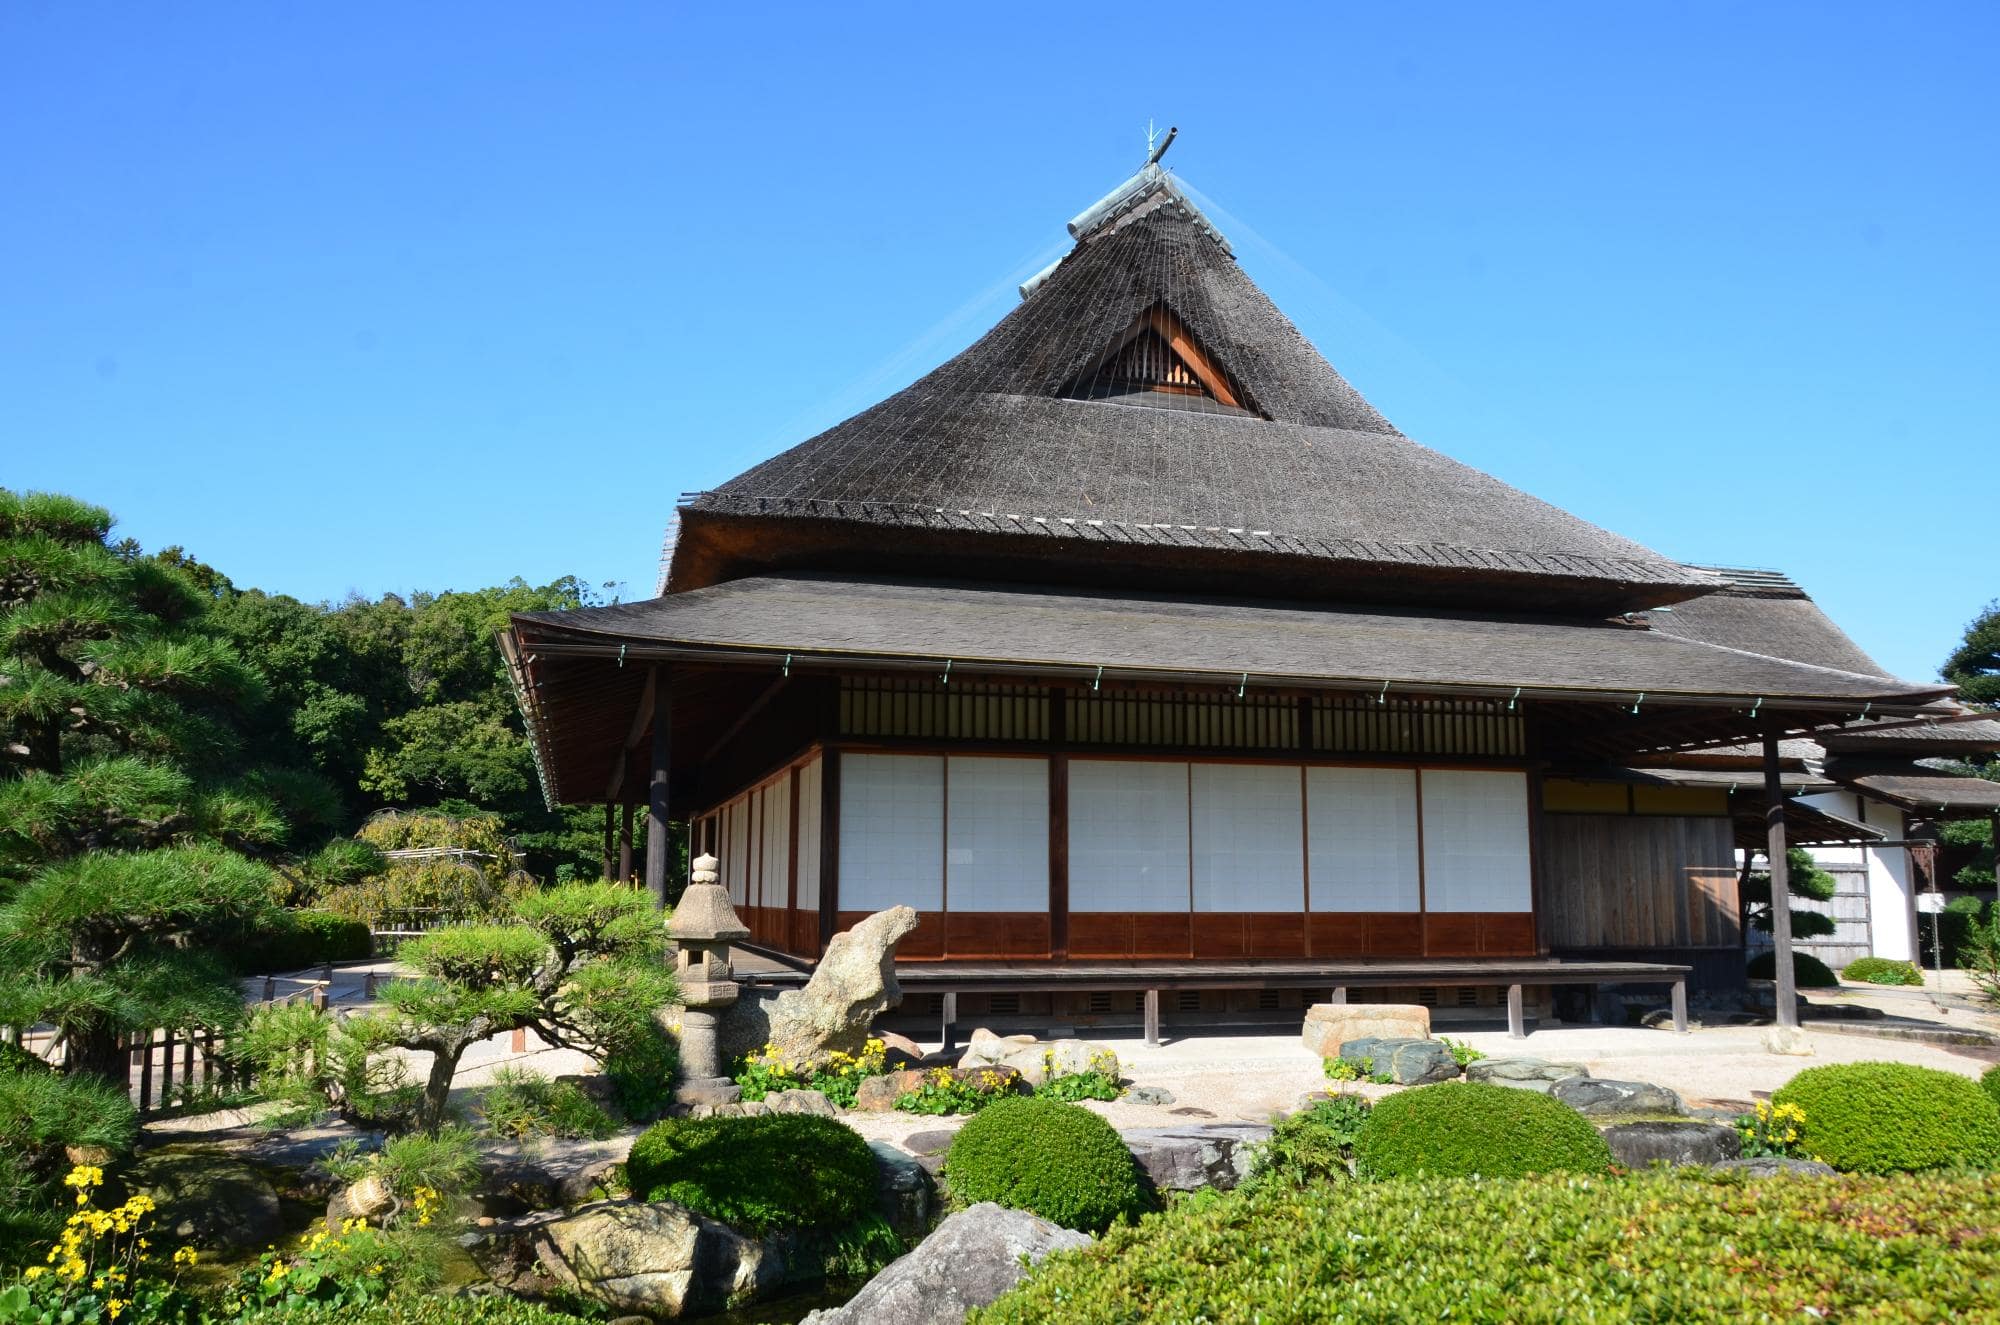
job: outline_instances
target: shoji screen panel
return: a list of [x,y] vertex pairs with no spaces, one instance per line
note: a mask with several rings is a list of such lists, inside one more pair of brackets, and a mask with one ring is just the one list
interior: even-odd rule
[[949,758],[946,866],[946,904],[952,912],[1046,912],[1049,904],[1049,773],[1046,759],[955,757]]
[[941,911],[943,904],[944,759],[940,756],[847,754],[841,757],[839,848],[840,907],[842,914],[872,912],[896,905],[909,905],[920,911]]
[[795,953],[812,954],[818,951],[822,833],[823,764],[816,756],[797,770],[796,784],[797,812],[797,906],[791,915],[789,948]]
[[1191,772],[1192,908],[1198,912],[1301,912],[1304,908],[1304,842],[1302,830],[1303,792],[1299,767],[1196,763]]
[[1069,765],[1069,950],[1073,956],[1167,956],[1191,954],[1189,827],[1189,765],[1183,762],[1072,759]]
[[1417,912],[1421,906],[1416,774],[1412,769],[1316,767],[1307,770],[1307,837],[1313,912]]
[[1525,773],[1426,769],[1422,775],[1425,899],[1424,951],[1428,956],[1525,955],[1535,950],[1531,856]]
[[791,827],[791,780],[789,772],[764,788],[759,824],[760,846],[758,862],[760,886],[760,904],[767,908],[786,908],[790,899]]
[[739,797],[727,804],[723,810],[724,877],[732,902],[739,906],[748,904],[748,878],[750,850],[748,797]]

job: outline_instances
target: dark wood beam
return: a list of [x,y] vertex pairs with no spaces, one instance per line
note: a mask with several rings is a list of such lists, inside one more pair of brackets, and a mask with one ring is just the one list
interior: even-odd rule
[[1791,930],[1785,813],[1786,793],[1782,782],[1778,727],[1768,729],[1762,739],[1766,801],[1767,860],[1769,865],[1777,1025],[1796,1030],[1799,1025]]
[[647,693],[650,698],[652,732],[646,848],[646,887],[657,908],[666,906],[669,841],[668,820],[669,816],[672,738],[672,697],[665,674],[656,666],[648,682]]

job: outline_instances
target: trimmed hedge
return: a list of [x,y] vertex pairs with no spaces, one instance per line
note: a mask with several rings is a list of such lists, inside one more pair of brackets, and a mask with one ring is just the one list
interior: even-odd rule
[[1550,1172],[1605,1173],[1612,1165],[1610,1150],[1594,1126],[1573,1108],[1543,1094],[1480,1083],[1447,1082],[1394,1094],[1376,1103],[1353,1143],[1357,1172],[1372,1178],[1421,1175],[1511,1177]]
[[1345,1185],[1327,1202],[1280,1190],[1182,1204],[1133,1228],[1114,1229],[1090,1248],[1052,1255],[1019,1287],[969,1319],[979,1325],[1071,1325],[1076,1322],[1208,1321],[1220,1325],[1300,1321],[1721,1322],[1823,1318],[1900,1322],[1983,1317],[2000,1276],[2000,1179],[1966,1175],[1746,1180],[1740,1176],[1683,1171],[1638,1174],[1615,1180],[1552,1175],[1522,1180],[1403,1179]]
[[1847,980],[1889,986],[1920,986],[1923,982],[1922,974],[1912,962],[1870,956],[1855,960],[1842,969],[1841,976]]
[[1134,1160],[1118,1133],[1101,1117],[1077,1105],[1044,1099],[1005,1097],[988,1104],[958,1131],[947,1153],[943,1174],[952,1197],[964,1206],[988,1200],[1036,1214],[1066,1228],[1098,1233],[1120,1218],[1137,1218],[1147,1206]]
[[1772,1095],[1772,1105],[1795,1104],[1804,1111],[1800,1145],[1806,1153],[1843,1171],[1873,1173],[1912,1171],[1960,1165],[1985,1168],[2000,1162],[2000,1108],[1974,1081],[1950,1072],[1898,1063],[1866,1062],[1815,1067],[1801,1072]]
[[756,1236],[778,1229],[830,1228],[850,1225],[875,1210],[877,1167],[867,1144],[856,1132],[834,1119],[811,1115],[765,1115],[759,1116],[664,1120],[637,1138],[626,1163],[631,1191],[649,1201],[670,1200]]
[[1980,1078],[1980,1084],[1995,1102],[1996,1106],[2000,1106],[2000,1066],[1995,1066],[1988,1069]]
[[[1839,981],[1832,970],[1819,959],[1807,953],[1795,951],[1793,955],[1795,981],[1797,988],[1829,988],[1838,986]],[[1767,950],[1750,959],[1747,966],[1747,976],[1751,979],[1768,980],[1775,979],[1775,951]]]
[[245,975],[272,974],[296,971],[326,963],[365,960],[372,956],[372,937],[367,923],[316,910],[286,910],[277,912],[271,920],[250,930],[240,941],[236,959],[237,968]]

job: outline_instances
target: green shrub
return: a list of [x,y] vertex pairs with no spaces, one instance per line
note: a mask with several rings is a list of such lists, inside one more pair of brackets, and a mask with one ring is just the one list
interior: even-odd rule
[[1370,1112],[1370,1101],[1357,1094],[1342,1093],[1322,1099],[1278,1125],[1270,1139],[1256,1150],[1244,1188],[1255,1191],[1278,1185],[1296,1190],[1321,1183],[1349,1178],[1353,1145]]
[[2000,1106],[2000,1065],[1988,1069],[1980,1078],[1980,1083],[1997,1105]]
[[878,1038],[869,1038],[858,1056],[835,1050],[819,1064],[795,1064],[784,1060],[773,1043],[750,1053],[738,1062],[734,1077],[746,1101],[761,1101],[771,1093],[795,1089],[811,1089],[819,1091],[838,1107],[853,1108],[862,1080],[887,1073],[886,1043]]
[[281,1322],[285,1325],[572,1325],[585,1318],[567,1314],[539,1304],[503,1296],[479,1297],[426,1295],[393,1297],[370,1305],[355,1307],[320,1304],[309,1306],[271,1309],[246,1318],[251,1323]]
[[1577,1111],[1545,1094],[1478,1083],[1447,1082],[1390,1095],[1372,1108],[1354,1143],[1357,1171],[1370,1178],[1413,1175],[1510,1177],[1547,1172],[1603,1172],[1611,1166],[1610,1151],[1596,1129]]
[[755,1235],[784,1228],[836,1228],[852,1224],[874,1209],[877,1180],[874,1156],[859,1135],[836,1120],[812,1115],[769,1115],[761,1116],[663,1120],[635,1141],[626,1164],[631,1191],[647,1200],[670,1200]]
[[1995,902],[1963,896],[1949,901],[1941,912],[1920,911],[1918,915],[1918,953],[1921,964],[1932,965],[1941,962],[1945,968],[1957,968],[1976,929],[1990,930],[1997,918]]
[[[1833,971],[1819,959],[1807,953],[1795,951],[1793,955],[1793,967],[1796,986],[1800,988],[1826,988],[1837,987],[1839,982]],[[1775,980],[1775,952],[1767,949],[1750,959],[1747,968],[1748,979]]]
[[1462,1071],[1473,1062],[1482,1060],[1488,1057],[1486,1052],[1464,1042],[1441,1036],[1439,1040],[1446,1048]]
[[367,923],[317,910],[281,910],[244,934],[236,951],[235,967],[246,975],[296,971],[329,963],[366,960],[372,955],[372,936]]
[[923,1073],[917,1086],[896,1099],[896,1108],[900,1111],[930,1116],[977,1114],[993,1101],[1011,1094],[1018,1087],[1019,1077],[1011,1071],[993,1068],[954,1069],[939,1067]]
[[1027,1210],[1068,1228],[1095,1232],[1122,1218],[1136,1218],[1146,1207],[1134,1159],[1115,1130],[1099,1116],[1074,1104],[1012,1096],[994,1100],[959,1131],[948,1150],[943,1174],[953,1199],[965,1205],[991,1200],[1007,1207]]
[[1819,1066],[1801,1072],[1772,1095],[1773,1107],[1791,1103],[1804,1110],[1800,1144],[1807,1154],[1844,1171],[1876,1173],[1920,1170],[1959,1165],[1987,1167],[2000,1162],[2000,1108],[1974,1081],[1953,1073],[1899,1063],[1867,1062]]
[[1967,1175],[1747,1180],[1739,1176],[1686,1171],[1637,1174],[1612,1181],[1556,1175],[1517,1180],[1403,1179],[1345,1185],[1332,1205],[1280,1190],[1182,1204],[1135,1227],[1114,1229],[1090,1248],[1050,1256],[1022,1285],[970,1319],[978,1325],[1050,1325],[1092,1322],[1506,1321],[1534,1325],[1827,1319],[1908,1322],[1985,1318],[2000,1274],[2000,1179]]
[[574,1081],[553,1082],[535,1072],[505,1066],[495,1073],[492,1084],[484,1091],[479,1106],[480,1113],[494,1133],[517,1140],[543,1136],[571,1139],[606,1139],[618,1129],[614,1122]]
[[1123,1087],[1115,1080],[1102,1071],[1093,1069],[1088,1071],[1050,1078],[1033,1090],[1034,1097],[1065,1102],[1074,1102],[1087,1099],[1108,1102],[1120,1098],[1124,1092]]
[[1912,962],[1870,956],[1858,959],[1848,964],[1840,973],[1845,980],[1889,986],[1920,986],[1923,982],[1922,974]]

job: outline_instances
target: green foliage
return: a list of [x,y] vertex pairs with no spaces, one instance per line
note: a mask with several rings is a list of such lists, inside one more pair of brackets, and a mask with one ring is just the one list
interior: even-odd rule
[[426,1295],[404,1295],[360,1306],[319,1304],[276,1309],[247,1316],[244,1321],[264,1325],[384,1325],[573,1325],[586,1318],[567,1314],[541,1304],[505,1296],[478,1297]]
[[253,1317],[266,1312],[289,1319],[302,1308],[314,1307],[349,1313],[383,1302],[393,1292],[417,1295],[436,1286],[443,1277],[446,1241],[430,1228],[380,1229],[352,1219],[337,1235],[318,1229],[307,1232],[292,1249],[268,1249],[221,1290],[222,1316]]
[[65,1147],[100,1147],[118,1156],[130,1152],[138,1132],[136,1113],[124,1091],[92,1078],[61,1076],[38,1065],[24,1070],[0,1071],[0,1259],[5,1258],[10,1243],[52,1237],[62,1176],[68,1169]]
[[886,1073],[886,1042],[870,1037],[858,1056],[835,1050],[823,1061],[812,1065],[786,1062],[771,1043],[742,1057],[733,1076],[746,1101],[761,1101],[771,1093],[795,1089],[816,1089],[841,1108],[853,1108],[862,1080]]
[[1966,627],[1962,640],[1945,661],[1941,671],[1944,679],[1960,688],[1961,697],[1976,704],[2000,707],[2000,599],[1986,605]]
[[1463,1042],[1447,1037],[1439,1037],[1440,1041],[1447,1049],[1462,1072],[1471,1063],[1489,1057],[1484,1051]]
[[506,1066],[495,1073],[492,1084],[485,1089],[479,1103],[479,1113],[496,1134],[519,1141],[544,1136],[572,1139],[605,1139],[617,1130],[615,1122],[574,1082],[552,1082],[538,1073]]
[[986,1200],[1031,1212],[1067,1228],[1099,1233],[1115,1221],[1138,1218],[1147,1205],[1132,1156],[1115,1130],[1101,1117],[1074,1104],[1027,1098],[996,1098],[958,1131],[948,1151],[943,1173],[953,1200],[965,1206]]
[[1764,1099],[1755,1103],[1752,1113],[1738,1116],[1735,1123],[1739,1138],[1742,1156],[1746,1158],[1780,1157],[1785,1158],[1805,1158],[1803,1136],[1804,1110],[1794,1103],[1774,1104]]
[[[1792,954],[1795,983],[1798,988],[1833,988],[1839,985],[1838,977],[1824,962],[1808,953],[1796,951]],[[1747,976],[1751,979],[1766,980],[1775,979],[1775,951],[1768,949],[1751,958],[1747,965]]]
[[1747,1181],[1737,1175],[1662,1172],[1611,1180],[1558,1175],[1519,1180],[1410,1179],[1348,1185],[1332,1205],[1280,1190],[1183,1204],[1134,1228],[1115,1229],[1090,1248],[1051,1256],[1020,1287],[969,1318],[970,1325],[1137,1322],[1506,1321],[1537,1325],[1589,1320],[1609,1325],[1799,1319],[1805,1306],[1821,1319],[1909,1322],[1975,1318],[1991,1310],[1991,1285],[2000,1275],[2000,1181],[1970,1176]]
[[942,1116],[978,1113],[990,1103],[1009,1095],[1017,1088],[1019,1078],[1014,1072],[992,1068],[953,1069],[940,1067],[924,1072],[915,1088],[897,1098],[896,1108],[900,1111],[929,1116]]
[[1940,965],[1956,969],[1964,958],[1966,946],[1978,928],[1990,928],[2000,921],[2000,913],[1993,902],[1973,897],[1959,897],[1947,902],[1942,912],[1918,911],[1918,953],[1922,966]]
[[1867,1062],[1816,1066],[1800,1073],[1772,1095],[1772,1106],[1795,1105],[1804,1111],[1801,1144],[1806,1153],[1844,1171],[1874,1173],[1921,1170],[1951,1166],[1990,1167],[2000,1163],[2000,1110],[1974,1081],[1953,1073],[1899,1063]]
[[1889,986],[1920,986],[1923,982],[1923,975],[1912,962],[1870,956],[1858,959],[1848,964],[1840,973],[1845,980]]
[[1323,1072],[1327,1079],[1339,1083],[1347,1083],[1364,1081],[1374,1084],[1392,1084],[1394,1079],[1392,1075],[1375,1071],[1373,1058],[1364,1056],[1357,1059],[1331,1057],[1323,1060]]
[[1565,1172],[1598,1173],[1610,1168],[1611,1154],[1597,1130],[1577,1111],[1547,1095],[1478,1083],[1447,1082],[1392,1094],[1375,1105],[1355,1141],[1356,1170],[1371,1178],[1421,1175],[1511,1177],[1534,1173]]
[[1959,966],[1966,973],[1980,995],[1988,1004],[2000,1005],[2000,916],[1983,923],[1970,926],[1959,956]]
[[372,954],[372,936],[366,923],[315,910],[280,910],[269,913],[243,936],[233,951],[236,968],[246,975],[291,972],[328,963],[367,960]]
[[762,1116],[664,1120],[636,1140],[626,1163],[631,1190],[649,1200],[670,1200],[756,1236],[778,1229],[834,1229],[851,1225],[874,1209],[877,1177],[873,1155],[859,1135],[836,1120],[812,1115],[766,1115]]
[[[1808,850],[1793,846],[1786,851],[1789,896],[1823,902],[1831,900],[1837,891],[1837,882],[1832,875],[1818,866]],[[1774,932],[1771,902],[1771,876],[1767,873],[1750,874],[1741,887],[1741,900],[1753,927],[1764,933]],[[1790,912],[1791,936],[1796,940],[1831,936],[1836,931],[1832,918],[1822,913],[1792,908]]]
[[1994,1101],[1996,1106],[2000,1106],[2000,1065],[1987,1069],[1980,1078],[1980,1084]]
[[1349,1177],[1354,1144],[1372,1109],[1369,1100],[1357,1094],[1342,1093],[1317,1100],[1312,1106],[1279,1123],[1270,1139],[1256,1150],[1244,1187],[1253,1191],[1277,1187],[1299,1190]]
[[1111,1101],[1120,1098],[1124,1092],[1120,1083],[1102,1070],[1093,1069],[1084,1072],[1049,1078],[1032,1090],[1035,1098],[1065,1102],[1074,1102],[1084,1100]]

